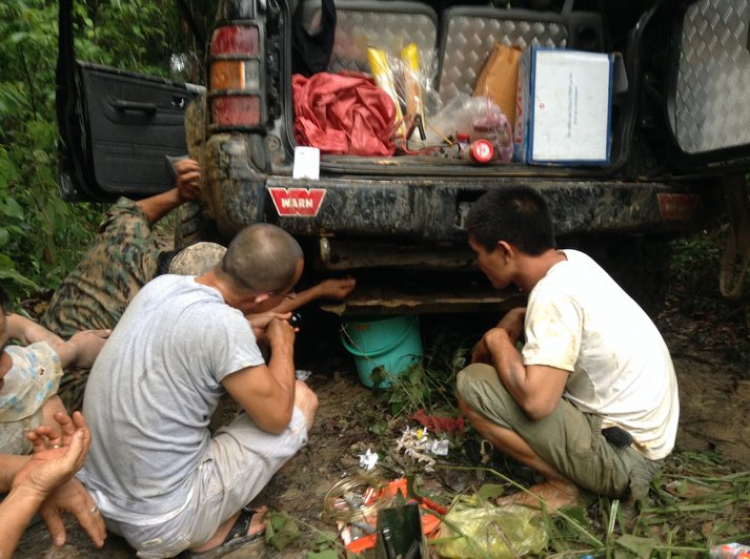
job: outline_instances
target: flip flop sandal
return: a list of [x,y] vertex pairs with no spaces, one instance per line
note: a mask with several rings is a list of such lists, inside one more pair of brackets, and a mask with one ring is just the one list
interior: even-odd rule
[[257,511],[253,509],[249,509],[243,508],[234,524],[228,533],[223,543],[212,549],[202,552],[190,552],[188,556],[193,559],[215,559],[223,556],[244,546],[263,539],[265,535],[265,528],[251,535],[247,535],[250,526],[253,518]]

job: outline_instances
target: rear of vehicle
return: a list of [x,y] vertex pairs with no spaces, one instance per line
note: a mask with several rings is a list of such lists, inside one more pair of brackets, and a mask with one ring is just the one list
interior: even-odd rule
[[[187,150],[203,165],[205,195],[201,205],[183,212],[178,238],[184,244],[215,233],[225,242],[246,224],[262,221],[277,223],[302,241],[314,275],[354,274],[359,287],[338,311],[350,313],[423,312],[496,307],[509,295],[494,292],[476,269],[466,242],[464,221],[473,201],[488,190],[526,184],[541,191],[551,204],[560,246],[577,246],[593,254],[646,308],[657,309],[665,293],[668,240],[695,229],[715,212],[714,200],[722,183],[742,174],[748,166],[750,54],[747,42],[750,11],[746,3],[727,0],[704,0],[697,2],[530,2],[523,8],[506,9],[460,4],[440,9],[415,1],[337,0],[335,28],[326,29],[328,3],[307,2],[300,8],[283,1],[220,1],[217,20],[206,45],[206,91],[187,113]],[[388,156],[322,155],[318,179],[293,179],[295,140],[292,80],[298,20],[306,28],[334,34],[326,71],[368,71],[367,46],[378,45],[398,50],[414,42],[425,60],[435,60],[428,81],[440,107],[459,94],[470,95],[494,42],[528,48],[533,45],[599,53],[617,53],[611,108],[608,161],[603,165],[529,165],[522,163],[477,165],[461,158],[438,158],[411,150]],[[161,115],[125,99],[129,105],[113,112],[149,122]],[[121,192],[114,182],[108,187],[81,176],[79,191]],[[99,150],[92,136],[94,160]],[[79,65],[85,81],[89,69]]]

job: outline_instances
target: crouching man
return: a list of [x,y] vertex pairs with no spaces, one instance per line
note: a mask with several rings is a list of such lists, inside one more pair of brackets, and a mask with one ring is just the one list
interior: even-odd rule
[[[473,205],[468,218],[469,243],[477,256],[478,265],[496,289],[514,284],[528,294],[527,308],[511,310],[496,327],[487,332],[474,350],[472,364],[460,373],[457,383],[460,407],[477,430],[499,450],[536,470],[547,480],[529,489],[536,497],[522,492],[507,499],[538,506],[541,497],[552,510],[575,501],[581,489],[618,498],[630,492],[635,500],[645,496],[650,481],[674,446],[679,414],[678,388],[670,355],[660,333],[644,311],[589,256],[574,250],[556,250],[550,213],[544,199],[532,189],[514,188],[488,192]],[[518,351],[516,342],[524,338],[523,350]]]
[[[98,504],[110,530],[125,537],[141,557],[169,557],[188,549],[213,555],[249,540],[263,527],[245,507],[269,481],[275,472],[305,444],[317,409],[317,396],[303,383],[295,380],[294,349],[295,332],[288,322],[289,314],[267,313],[291,294],[303,271],[303,254],[297,242],[282,229],[265,223],[246,227],[234,238],[217,267],[200,277],[165,275],[148,282],[130,303],[92,370],[84,398],[84,413],[94,426],[89,458],[79,476]],[[234,422],[211,435],[208,428],[210,418],[225,390],[245,410]],[[269,362],[265,363],[257,342],[265,341],[270,349]],[[251,324],[244,316],[266,313]]]

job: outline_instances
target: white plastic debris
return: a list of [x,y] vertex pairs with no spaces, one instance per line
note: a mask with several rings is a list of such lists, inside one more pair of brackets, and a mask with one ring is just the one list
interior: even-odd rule
[[443,439],[439,440],[434,440],[430,448],[431,453],[437,456],[447,456],[449,453],[449,446],[450,444],[448,439]]
[[434,439],[429,436],[427,428],[422,428],[412,429],[408,426],[400,438],[396,442],[396,452],[403,452],[405,456],[412,458],[416,462],[424,464],[425,471],[429,472],[434,470],[436,460],[431,456],[444,456],[448,455],[450,443],[448,439]]
[[377,463],[379,459],[379,455],[368,448],[365,454],[359,456],[359,463],[360,467],[368,471],[374,468]]
[[312,372],[307,370],[296,370],[295,372],[295,376],[297,380],[303,381],[307,381],[310,377],[312,374]]

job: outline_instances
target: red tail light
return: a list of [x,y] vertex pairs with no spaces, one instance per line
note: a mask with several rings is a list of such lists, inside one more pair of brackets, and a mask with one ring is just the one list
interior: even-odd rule
[[209,96],[211,123],[213,127],[257,127],[263,124],[265,115],[265,78],[263,49],[263,28],[257,23],[244,23],[240,25],[228,25],[216,28],[213,32],[210,43]]
[[215,124],[223,126],[256,126],[260,121],[260,99],[256,96],[237,96],[233,97],[220,97],[212,99],[212,120]]
[[258,28],[254,26],[225,26],[217,29],[213,34],[210,47],[211,54],[216,55],[227,54],[250,55],[256,55],[258,52]]

